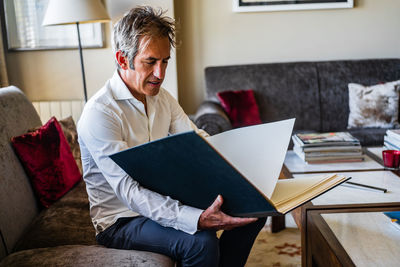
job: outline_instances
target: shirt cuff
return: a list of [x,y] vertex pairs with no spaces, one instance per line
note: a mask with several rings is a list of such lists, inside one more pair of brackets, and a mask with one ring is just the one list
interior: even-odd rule
[[181,210],[178,216],[177,221],[177,229],[185,232],[189,234],[193,234],[197,232],[198,228],[198,221],[200,216],[203,211],[203,210],[188,206],[183,205]]

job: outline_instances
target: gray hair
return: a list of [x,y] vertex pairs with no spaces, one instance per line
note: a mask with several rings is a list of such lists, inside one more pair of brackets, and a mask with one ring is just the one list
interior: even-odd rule
[[[171,46],[175,48],[175,21],[167,16],[163,16],[166,12],[160,9],[156,10],[148,6],[140,6],[132,9],[114,25],[112,43],[114,54],[119,50],[128,58],[129,65],[131,69],[134,69],[133,61],[139,50],[140,38],[145,36],[150,38],[149,40],[154,37],[168,37]],[[118,69],[120,67],[117,61]]]

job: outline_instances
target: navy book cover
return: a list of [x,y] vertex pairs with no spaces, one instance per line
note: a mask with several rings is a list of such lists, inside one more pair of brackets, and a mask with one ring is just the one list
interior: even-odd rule
[[191,131],[170,136],[119,152],[109,157],[142,186],[151,190],[180,201],[183,204],[202,209],[208,208],[220,193],[224,199],[222,210],[229,215],[233,216],[248,217],[246,216],[258,217],[275,214],[276,210],[267,198],[262,195],[252,184],[227,161],[205,140],[195,132]]

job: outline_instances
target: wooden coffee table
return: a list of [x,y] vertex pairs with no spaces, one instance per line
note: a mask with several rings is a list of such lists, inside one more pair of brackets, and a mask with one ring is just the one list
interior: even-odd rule
[[[335,267],[337,263],[344,265],[352,262],[346,260],[346,256],[334,255],[338,251],[343,251],[343,249],[338,249],[335,237],[329,229],[324,223],[321,214],[340,213],[369,212],[379,212],[387,210],[400,210],[400,178],[397,172],[382,170],[358,170],[354,171],[342,172],[342,174],[353,177],[352,180],[356,182],[372,185],[389,189],[387,193],[344,185],[337,187],[291,212],[301,232],[302,248],[302,266],[322,265],[327,266],[332,263]],[[306,174],[294,174],[295,179],[299,179]],[[379,162],[379,157],[374,159]]]
[[383,214],[383,211],[400,211],[400,204],[396,207],[369,208],[369,211],[353,209],[337,211],[311,211],[308,216],[307,227],[307,260],[304,266],[400,266],[400,229]]
[[339,186],[306,204],[292,211],[292,214],[301,231],[302,249],[302,266],[312,266],[314,251],[318,246],[315,247],[315,242],[314,231],[319,232],[322,228],[316,224],[310,216],[316,216],[315,214],[329,213],[358,212],[366,212],[390,210],[400,210],[400,177],[389,171],[377,171],[375,172],[363,172],[347,173],[353,177],[360,178],[356,181],[365,180],[364,184],[375,184],[371,182],[375,175],[378,184],[382,187],[388,188],[388,193],[381,192],[343,186]]

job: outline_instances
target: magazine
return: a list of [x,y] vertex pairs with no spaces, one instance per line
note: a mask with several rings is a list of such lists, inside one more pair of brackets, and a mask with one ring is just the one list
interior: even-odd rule
[[293,135],[293,139],[294,143],[302,147],[317,146],[347,146],[352,145],[359,146],[360,144],[359,140],[354,137],[348,132],[330,132],[328,133],[317,133],[297,134]]

